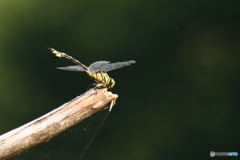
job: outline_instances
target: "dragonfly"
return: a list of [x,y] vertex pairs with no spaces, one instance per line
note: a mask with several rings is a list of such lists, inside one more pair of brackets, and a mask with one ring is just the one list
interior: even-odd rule
[[107,73],[109,71],[127,66],[137,63],[133,60],[131,60],[123,62],[110,63],[110,61],[97,61],[93,63],[89,66],[88,67],[83,64],[74,58],[65,53],[58,51],[52,48],[48,48],[51,52],[53,57],[56,58],[65,58],[70,60],[76,64],[78,65],[73,66],[61,67],[57,67],[57,69],[65,70],[70,71],[82,71],[87,73],[90,77],[94,79],[96,83],[92,84],[97,88],[104,88],[111,89],[114,87],[115,83],[114,79],[110,77]]

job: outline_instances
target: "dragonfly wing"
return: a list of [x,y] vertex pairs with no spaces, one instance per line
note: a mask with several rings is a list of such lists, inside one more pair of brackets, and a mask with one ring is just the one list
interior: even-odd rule
[[77,65],[73,66],[61,67],[57,67],[57,69],[65,70],[70,71],[85,71],[81,66]]
[[88,68],[89,70],[94,71],[101,71],[101,67],[102,68],[106,65],[110,63],[109,61],[99,61],[92,63]]
[[122,62],[118,62],[104,65],[101,69],[101,71],[105,71],[106,72],[116,69],[131,65],[132,64],[137,63],[133,60],[129,60],[131,61]]

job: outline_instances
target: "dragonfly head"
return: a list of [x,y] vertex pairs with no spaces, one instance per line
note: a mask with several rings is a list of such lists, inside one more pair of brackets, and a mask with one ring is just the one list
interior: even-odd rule
[[110,81],[108,85],[108,89],[112,89],[114,87],[115,83],[114,79],[110,78]]

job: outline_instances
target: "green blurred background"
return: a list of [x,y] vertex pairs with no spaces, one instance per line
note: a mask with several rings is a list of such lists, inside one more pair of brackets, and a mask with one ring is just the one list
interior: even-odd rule
[[[119,95],[117,103],[91,145],[83,159],[117,160],[203,159],[210,158],[209,151],[224,152],[240,152],[239,138],[240,132],[239,125],[240,119],[239,115],[240,49],[239,1],[209,1],[146,0],[87,1],[81,0],[66,1],[0,0],[0,7],[0,111],[0,134],[4,133],[36,118],[48,112],[71,99],[85,92],[89,84],[93,82],[83,73],[55,70],[59,66],[74,65],[65,59],[53,59],[45,47],[52,47],[60,51],[66,52],[87,65],[98,60],[108,60],[112,62],[130,60],[137,60],[135,65],[110,72],[110,76],[115,79],[116,85],[111,91]],[[79,148],[72,145],[65,155],[62,150],[56,150],[55,154],[63,159],[74,160],[80,158],[81,152]],[[48,154],[40,148],[36,148],[32,153],[22,153],[29,159],[44,159],[40,157]],[[57,146],[65,145],[60,139],[55,145],[49,145],[52,140],[42,146],[51,150]],[[60,158],[49,157],[45,159],[55,160]],[[28,159],[16,156],[15,159]],[[78,134],[77,130],[73,129],[74,133]],[[73,135],[73,140],[77,137]]]

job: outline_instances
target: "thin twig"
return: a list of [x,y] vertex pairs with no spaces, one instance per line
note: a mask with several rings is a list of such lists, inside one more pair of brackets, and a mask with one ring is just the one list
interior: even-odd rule
[[46,142],[56,135],[60,133],[79,122],[99,111],[107,108],[117,99],[118,95],[107,92],[107,89],[92,89],[87,92],[66,103],[50,112],[26,124],[8,132],[0,136],[0,160],[3,160],[19,153],[35,145],[45,141]]

